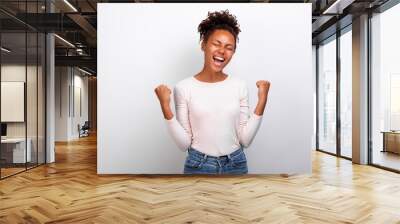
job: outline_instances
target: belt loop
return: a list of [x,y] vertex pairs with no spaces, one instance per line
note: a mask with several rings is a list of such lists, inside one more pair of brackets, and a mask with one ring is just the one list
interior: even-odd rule
[[204,155],[203,159],[206,160],[207,158],[207,154],[204,154]]
[[231,155],[229,153],[227,156],[229,160],[231,159]]

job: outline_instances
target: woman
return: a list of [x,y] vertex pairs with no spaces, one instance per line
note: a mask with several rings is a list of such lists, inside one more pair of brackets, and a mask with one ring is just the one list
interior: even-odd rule
[[248,92],[245,82],[237,78],[229,76],[223,72],[224,67],[229,63],[235,52],[240,29],[235,16],[231,15],[228,10],[208,13],[208,17],[199,24],[198,29],[200,34],[201,48],[204,53],[204,67],[199,73],[192,77],[187,78],[179,82],[174,89],[174,97],[176,108],[176,118],[170,107],[170,100],[171,90],[165,85],[160,85],[154,90],[160,102],[161,108],[169,130],[174,140],[181,150],[188,152],[184,168],[184,174],[246,174],[248,171],[246,158],[242,147],[248,147],[252,141],[260,125],[267,100],[270,85],[268,81],[261,80],[256,83],[258,90],[258,102],[254,112],[249,116]]

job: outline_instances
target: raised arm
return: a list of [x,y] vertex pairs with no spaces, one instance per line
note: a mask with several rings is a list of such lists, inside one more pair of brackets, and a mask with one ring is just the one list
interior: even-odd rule
[[182,94],[177,88],[175,88],[174,95],[176,108],[177,118],[175,118],[170,107],[170,99],[171,91],[168,87],[164,85],[159,85],[155,90],[157,96],[160,102],[161,107],[165,120],[167,124],[168,131],[169,131],[175,143],[176,143],[180,150],[185,151],[188,149],[191,144],[192,135],[190,126],[189,122],[188,111],[187,103]]
[[258,90],[258,102],[256,107],[253,113],[249,116],[249,108],[248,91],[246,86],[243,86],[241,90],[240,106],[239,129],[238,131],[240,144],[244,147],[249,147],[255,136],[258,130],[262,120],[262,116],[266,105],[270,84],[268,81],[263,81],[263,80],[256,83]]
[[258,89],[258,102],[256,107],[254,113],[260,116],[262,116],[264,112],[268,97],[269,90],[271,85],[269,81],[264,80],[260,80],[256,82],[256,85]]

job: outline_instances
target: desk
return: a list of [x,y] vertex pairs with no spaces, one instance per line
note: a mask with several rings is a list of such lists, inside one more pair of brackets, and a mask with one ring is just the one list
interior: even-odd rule
[[[32,142],[30,138],[27,138],[27,143],[28,141],[26,153],[25,155],[25,138],[7,138],[5,139],[1,139],[2,148],[2,157],[6,159],[7,162],[14,163],[20,163],[31,162],[31,146]],[[13,147],[10,149],[9,145]],[[27,161],[24,160],[27,159]],[[12,153],[12,158],[11,156]]]
[[385,131],[380,133],[383,133],[383,151],[381,152],[390,152],[400,154],[400,132],[388,131]]

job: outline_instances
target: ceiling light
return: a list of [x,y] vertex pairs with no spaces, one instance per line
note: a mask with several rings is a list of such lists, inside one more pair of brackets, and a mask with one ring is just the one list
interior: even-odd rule
[[64,0],[64,1],[73,11],[78,12],[78,10],[69,2],[67,1],[69,0]]
[[79,55],[83,55],[83,49],[79,48],[77,48],[76,51]]
[[75,45],[74,45],[65,39],[60,36],[56,34],[54,34],[55,36],[56,37],[68,45],[74,48],[75,48]]
[[1,51],[3,51],[7,53],[10,53],[12,51],[4,47],[1,47]]

